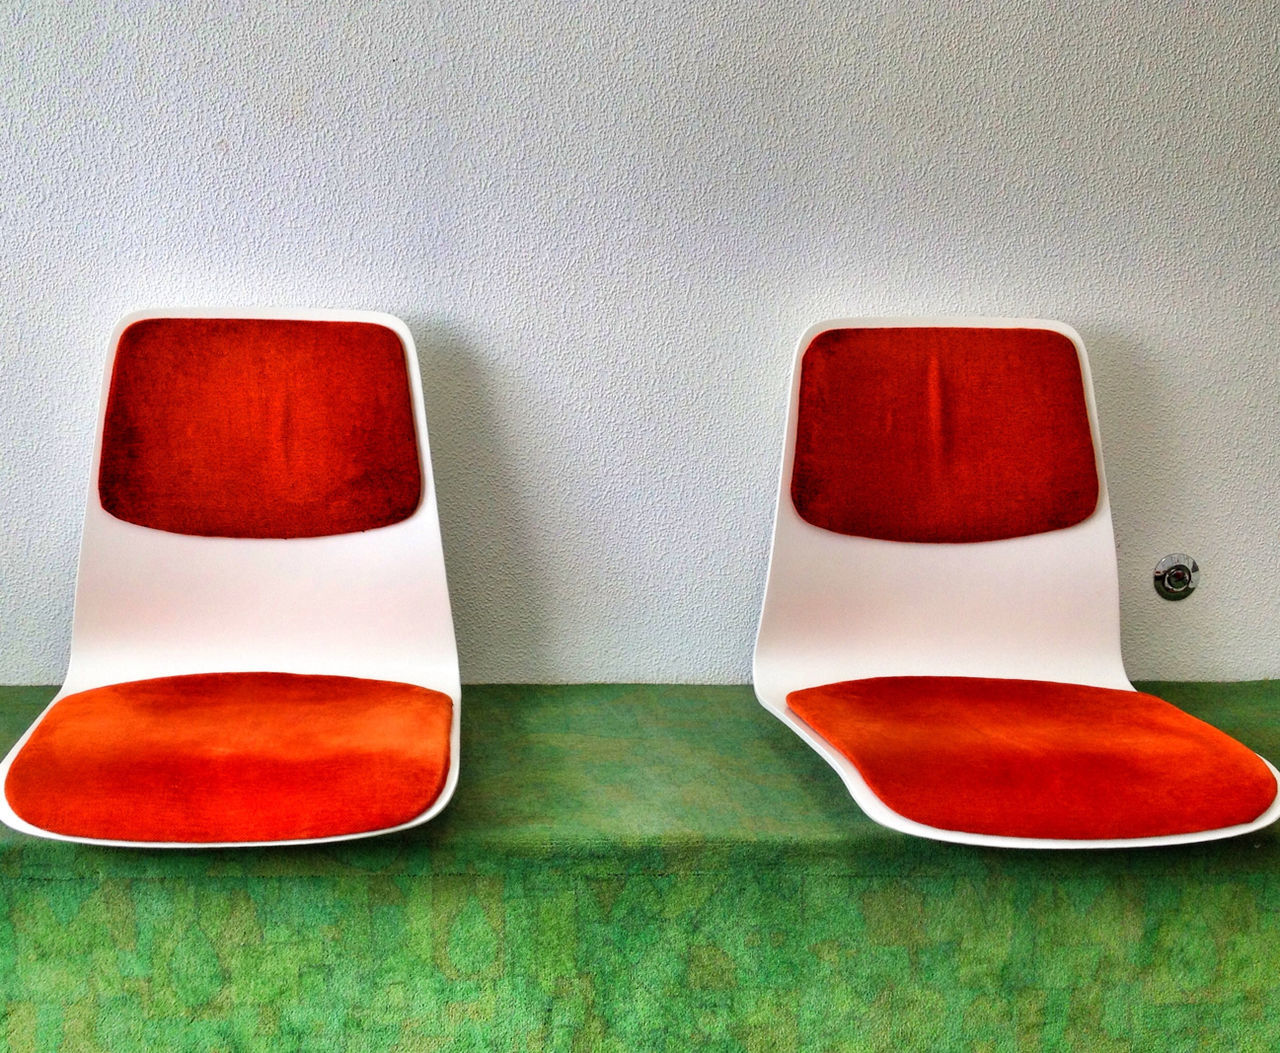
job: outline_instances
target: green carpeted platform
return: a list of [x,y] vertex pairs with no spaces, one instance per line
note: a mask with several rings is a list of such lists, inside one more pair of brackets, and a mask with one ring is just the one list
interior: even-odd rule
[[[335,846],[269,850],[151,852],[97,849],[0,834],[0,992],[6,1012],[0,1042],[20,1050],[984,1050],[1270,1050],[1280,1048],[1280,839],[1275,832],[1187,848],[1070,853],[982,850],[905,838],[865,820],[828,767],[755,703],[749,687],[564,686],[466,688],[462,779],[454,802],[441,818],[408,834]],[[1280,682],[1222,685],[1142,685],[1227,730],[1272,759],[1280,757]],[[47,688],[0,688],[0,730],[8,747],[52,693]]]

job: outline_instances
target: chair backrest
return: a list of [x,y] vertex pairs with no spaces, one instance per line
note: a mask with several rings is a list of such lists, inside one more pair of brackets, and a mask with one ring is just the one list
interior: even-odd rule
[[124,318],[111,337],[82,543],[69,671],[63,693],[108,683],[195,672],[263,670],[368,677],[422,684],[458,697],[458,668],[416,355],[411,334],[395,317],[368,312],[308,311],[269,313],[242,311],[187,314],[141,313]]
[[802,336],[796,355],[769,573],[755,654],[756,691],[769,708],[782,708],[787,692],[806,686],[875,676],[938,675],[1039,679],[1128,688],[1120,653],[1117,571],[1112,527],[1087,361],[1081,339],[1069,327],[1044,320],[966,319],[840,319],[815,326]]

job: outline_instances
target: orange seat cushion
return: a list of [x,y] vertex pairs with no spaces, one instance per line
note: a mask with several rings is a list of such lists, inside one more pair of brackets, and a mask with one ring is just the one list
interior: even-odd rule
[[939,677],[893,677],[841,682],[793,692],[787,698],[789,708],[853,763],[873,793],[890,809],[908,819],[943,830],[1027,838],[1090,839],[1140,838],[1215,830],[1255,820],[1274,802],[1278,786],[1270,770],[1253,752],[1220,731],[1153,696],[1141,693],[1040,681]]
[[16,815],[43,830],[63,835],[140,842],[252,842],[317,838],[382,830],[407,822],[424,813],[442,792],[449,767],[452,702],[445,694],[409,684],[344,677],[252,672],[180,676],[116,684],[69,695],[49,710],[14,760],[3,789]]

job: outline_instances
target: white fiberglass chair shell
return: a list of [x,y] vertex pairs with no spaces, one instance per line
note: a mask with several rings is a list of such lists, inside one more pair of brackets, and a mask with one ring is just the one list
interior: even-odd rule
[[81,549],[69,669],[61,691],[0,765],[0,818],[19,831],[63,840],[152,847],[336,841],[404,829],[431,818],[449,802],[459,776],[459,673],[414,342],[402,321],[369,311],[230,312],[142,313],[126,317],[112,333]]
[[1079,848],[1174,844],[1237,835],[1269,824],[1280,814],[1274,767],[1223,733],[1130,685],[1121,660],[1115,548],[1087,361],[1079,335],[1065,325],[1032,319],[835,319],[806,331],[796,354],[769,572],[754,659],[754,686],[760,702],[829,762],[869,817],[897,831],[940,840],[1011,847]]

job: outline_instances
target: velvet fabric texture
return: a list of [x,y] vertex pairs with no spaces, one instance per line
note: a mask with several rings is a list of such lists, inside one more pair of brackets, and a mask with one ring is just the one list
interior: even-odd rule
[[787,706],[852,762],[875,795],[890,809],[909,819],[944,830],[1028,838],[1077,839],[1143,838],[1219,829],[1257,819],[1275,800],[1277,785],[1269,769],[1253,752],[1225,734],[1152,695],[1062,683],[959,677],[889,677],[835,683],[790,693]]
[[452,702],[445,694],[409,684],[331,676],[249,672],[192,675],[122,683],[66,696],[48,713],[15,759],[4,786],[9,804],[20,817],[45,830],[63,835],[141,842],[252,842],[317,838],[381,830],[410,821],[425,812],[442,792],[449,767]]
[[1057,332],[1035,329],[889,327],[830,330],[817,335],[803,355],[791,495],[796,510],[808,523],[843,534],[909,542],[981,542],[1069,527],[1091,516],[1098,502],[1099,483],[1078,355],[1072,341]]
[[98,485],[102,507],[121,520],[181,534],[244,538],[298,538],[362,531],[403,521],[419,506],[422,480],[403,346],[394,331],[371,323],[274,319],[154,318],[134,322],[120,337],[107,399]]

